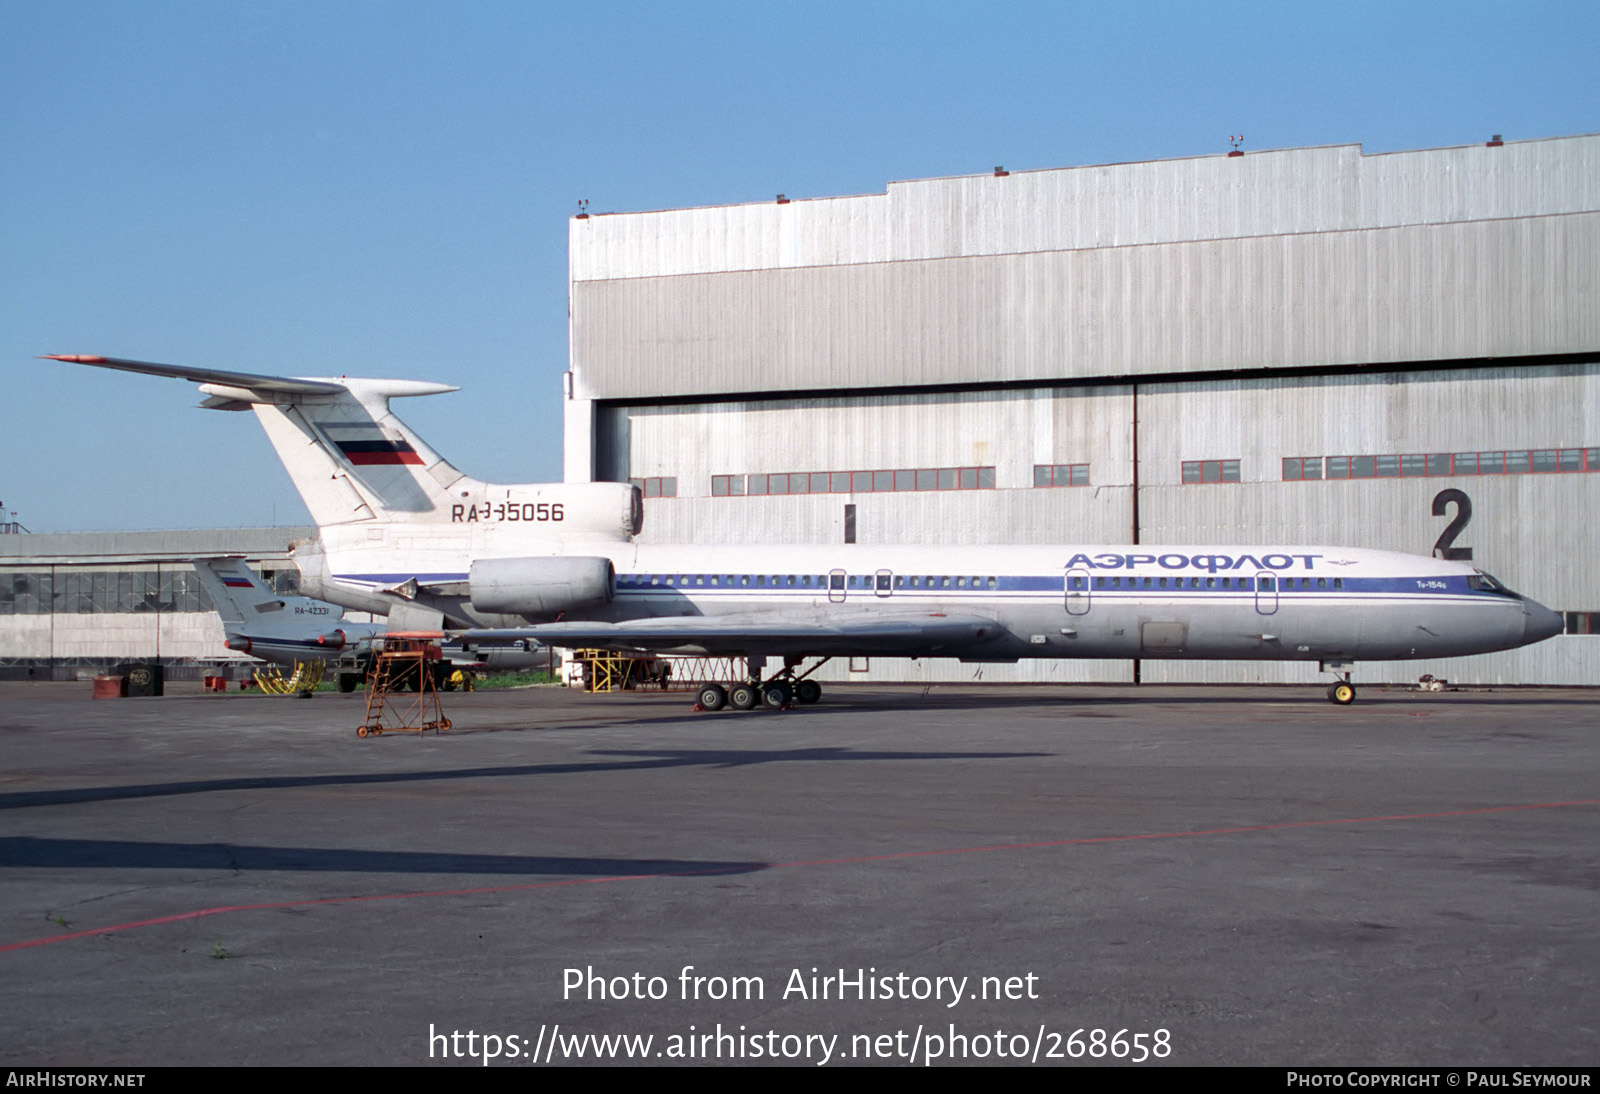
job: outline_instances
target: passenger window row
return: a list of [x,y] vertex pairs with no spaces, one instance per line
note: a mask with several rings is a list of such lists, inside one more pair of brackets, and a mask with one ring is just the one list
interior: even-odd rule
[[968,575],[894,575],[884,572],[872,575],[837,573],[828,574],[618,574],[617,585],[626,588],[675,587],[770,588],[829,589],[835,591],[850,589],[885,591],[893,589],[998,589],[999,580],[996,576]]
[[[1255,591],[1257,579],[1207,576],[1176,577],[1098,576],[1093,579],[1093,589],[1171,590],[1198,589],[1240,591]],[[1343,578],[1285,578],[1263,577],[1259,579],[1260,591],[1271,591],[1280,587],[1285,591],[1300,589],[1344,590]],[[1072,591],[1087,590],[1089,577],[1073,575],[1068,578],[1068,589]]]

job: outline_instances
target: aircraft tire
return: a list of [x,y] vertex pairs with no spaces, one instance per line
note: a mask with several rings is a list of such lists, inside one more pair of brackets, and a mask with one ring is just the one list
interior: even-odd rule
[[762,691],[762,702],[771,709],[779,709],[790,703],[793,698],[793,692],[787,684],[775,683],[765,687]]
[[823,690],[818,682],[808,679],[797,682],[794,687],[794,696],[799,703],[809,705],[819,701]]
[[703,684],[697,693],[698,703],[708,711],[716,711],[721,709],[728,703],[728,693],[723,687],[717,684]]
[[760,692],[757,686],[747,683],[736,684],[728,689],[728,699],[729,705],[738,710],[751,710],[761,702]]
[[1356,688],[1348,682],[1342,681],[1336,681],[1328,687],[1327,694],[1330,701],[1338,705],[1350,705],[1356,697]]

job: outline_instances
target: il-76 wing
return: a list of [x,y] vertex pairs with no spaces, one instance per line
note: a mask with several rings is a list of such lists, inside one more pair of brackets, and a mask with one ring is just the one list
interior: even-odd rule
[[523,639],[563,648],[594,648],[626,651],[677,652],[712,655],[869,656],[951,656],[983,645],[1007,633],[994,619],[980,616],[936,613],[859,616],[848,621],[793,620],[766,614],[758,616],[675,616],[614,623],[590,622],[559,622],[514,628],[474,629],[455,635],[470,645],[500,645]]

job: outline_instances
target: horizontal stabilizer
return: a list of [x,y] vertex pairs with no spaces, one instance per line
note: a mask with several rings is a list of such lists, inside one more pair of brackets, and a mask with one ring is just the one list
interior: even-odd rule
[[433,382],[395,379],[285,377],[156,363],[92,355],[43,355],[42,359],[54,360],[156,376],[183,379],[203,385],[202,390],[213,397],[206,403],[212,409],[235,409],[229,404],[255,396],[262,402],[294,403],[298,397],[334,396],[349,393],[360,399],[364,397],[386,399],[396,397],[442,394],[460,390],[455,386]]
[[169,377],[254,391],[306,395],[330,395],[346,390],[343,384],[326,381],[262,375],[214,369],[186,367],[93,355],[44,355],[42,359],[89,365],[156,376]]

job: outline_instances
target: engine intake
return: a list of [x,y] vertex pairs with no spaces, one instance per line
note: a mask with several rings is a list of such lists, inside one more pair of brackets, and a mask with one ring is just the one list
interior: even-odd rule
[[615,578],[613,565],[608,558],[576,556],[554,556],[533,558],[481,559],[472,562],[469,573],[469,592],[473,609],[485,613],[519,615],[526,617],[550,617],[560,613],[609,603],[614,596]]

